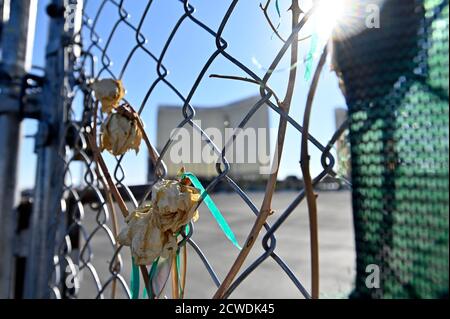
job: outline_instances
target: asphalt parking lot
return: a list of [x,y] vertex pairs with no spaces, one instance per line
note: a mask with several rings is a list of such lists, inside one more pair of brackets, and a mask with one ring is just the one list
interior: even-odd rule
[[[351,210],[351,193],[347,191],[319,192],[318,202],[319,216],[320,272],[320,289],[322,298],[346,298],[352,288],[355,269],[354,237]],[[305,287],[310,291],[309,230],[306,205],[304,201],[291,215],[276,233],[277,242],[276,251],[293,271]],[[274,260],[269,258],[258,267],[233,293],[229,298],[303,298],[295,286]],[[239,251],[227,240],[204,205],[200,209],[200,218],[195,225],[194,240],[206,255],[218,276],[222,281]],[[233,230],[241,245],[253,224],[255,217],[248,207],[235,193],[215,193],[212,197]],[[185,298],[212,298],[216,288],[200,259],[192,248],[188,246],[188,268]],[[108,268],[113,252],[110,242],[103,229],[99,229],[92,239],[91,252],[91,260],[100,281],[104,283],[110,276]],[[275,194],[273,202],[274,215],[268,221],[273,223],[295,197],[297,193],[289,191],[282,191]],[[98,294],[91,272],[86,269],[82,272],[79,298],[93,298]],[[121,273],[128,284],[130,279],[131,258],[127,247],[122,248],[123,268]],[[260,236],[245,264],[247,266],[263,253]],[[86,210],[84,224],[88,233],[97,226],[95,214]],[[263,198],[263,192],[248,193],[254,203],[259,207]],[[118,284],[117,297],[125,297],[123,290]],[[111,294],[109,286],[105,291],[104,297],[109,298]]]

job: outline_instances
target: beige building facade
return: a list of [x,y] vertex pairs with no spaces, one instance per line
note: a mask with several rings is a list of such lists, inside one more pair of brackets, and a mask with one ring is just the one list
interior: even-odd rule
[[[167,105],[161,105],[158,110],[157,126],[157,150],[161,151],[172,135],[173,141],[163,157],[165,163],[167,167],[169,177],[174,177],[182,166],[202,178],[210,179],[217,176],[216,163],[220,158],[205,141],[202,141],[201,134],[188,123],[184,125],[183,130],[173,131],[184,119],[181,106]],[[235,143],[230,147],[226,149],[226,157],[231,166],[230,176],[240,179],[251,180],[258,180],[266,178],[261,173],[263,167],[270,166],[270,145],[269,112],[267,105],[263,105],[254,114],[244,128],[237,136]],[[258,101],[260,97],[251,97],[227,105],[207,107],[195,107],[196,114],[193,120],[199,126],[210,136],[217,148],[221,151],[225,144],[233,135],[236,129],[245,116]],[[150,164],[150,173],[152,168]]]

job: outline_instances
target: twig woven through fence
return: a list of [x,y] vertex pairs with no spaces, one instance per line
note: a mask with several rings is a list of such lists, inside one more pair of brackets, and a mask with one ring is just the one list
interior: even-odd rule
[[[323,145],[303,128],[308,126],[308,118],[302,124],[288,114],[295,87],[299,38],[299,32],[306,23],[312,12],[302,13],[296,0],[292,1],[292,14],[291,33],[283,43],[265,75],[260,77],[247,65],[234,56],[228,49],[229,44],[224,36],[228,23],[235,13],[239,0],[231,1],[218,26],[212,27],[197,18],[194,7],[187,1],[175,1],[180,7],[181,13],[158,53],[146,44],[153,34],[144,34],[144,25],[157,1],[146,1],[137,20],[130,20],[125,1],[104,0],[96,3],[95,9],[89,10],[95,5],[88,0],[84,6],[80,44],[83,52],[77,62],[75,76],[77,84],[73,97],[83,97],[77,105],[75,98],[66,131],[69,138],[64,192],[66,233],[55,256],[55,270],[51,287],[56,298],[78,298],[80,279],[77,272],[83,271],[83,282],[94,286],[97,292],[97,298],[131,297],[128,281],[128,271],[125,267],[124,258],[130,258],[128,251],[117,243],[116,239],[121,217],[117,213],[111,190],[97,166],[88,139],[94,122],[101,124],[104,120],[103,115],[98,112],[88,83],[92,80],[111,78],[124,80],[125,87],[130,87],[124,77],[137,55],[143,56],[155,66],[153,70],[144,70],[154,78],[140,104],[133,107],[141,114],[157,90],[162,87],[176,97],[182,105],[183,120],[179,123],[178,128],[190,126],[201,134],[204,141],[217,156],[217,174],[205,188],[208,193],[212,192],[219,183],[225,183],[246,203],[250,217],[254,215],[254,224],[242,251],[229,273],[223,281],[219,278],[208,259],[192,237],[195,232],[192,224],[181,245],[189,245],[202,261],[205,269],[218,289],[214,297],[225,298],[231,295],[247,277],[267,259],[272,259],[292,282],[300,297],[318,297],[318,273],[313,271],[313,289],[304,286],[301,279],[305,274],[296,274],[291,268],[276,252],[276,233],[303,200],[307,198],[310,208],[310,220],[315,224],[314,195],[311,188],[333,171],[335,160],[329,151],[346,128],[346,122],[331,136],[328,145]],[[242,118],[238,128],[244,128],[255,112],[261,108],[269,108],[280,116],[277,143],[277,155],[281,159],[286,128],[288,124],[306,137],[301,145],[313,144],[321,153],[322,170],[318,175],[308,179],[306,188],[300,191],[285,210],[276,214],[273,224],[269,224],[266,220],[271,211],[271,201],[277,179],[278,168],[269,176],[263,205],[259,208],[230,175],[231,167],[226,156],[225,147],[221,150],[203,129],[195,123],[195,108],[191,103],[194,95],[201,87],[204,79],[211,75],[210,67],[220,56],[246,76],[237,79],[256,84],[260,91],[260,98]],[[186,24],[201,29],[216,47],[192,81],[186,94],[171,81],[168,67],[163,63],[176,36]],[[147,185],[143,198],[138,198],[126,183],[125,157],[121,156],[107,162],[114,182],[131,211],[146,200],[153,184]],[[290,69],[286,95],[282,101],[270,87],[268,81],[286,53],[291,52]],[[169,139],[158,155],[153,158],[156,169],[154,181],[165,177],[166,173],[162,160],[173,141]],[[104,239],[102,253],[106,255],[109,265],[96,265],[92,247],[93,239],[100,236]],[[123,62],[118,66],[111,64],[116,58],[111,55],[110,44],[119,35],[123,46]],[[249,252],[260,235],[264,252],[247,266],[243,267]],[[317,269],[317,229],[312,228],[313,269]],[[99,22],[106,11],[109,22],[105,41],[100,40],[99,30],[107,28]],[[81,166],[83,173],[81,187],[74,180],[74,168]],[[95,227],[85,223],[87,209],[95,212]],[[302,170],[309,173],[307,148],[302,151]],[[317,82],[326,54],[325,50],[313,82]],[[308,100],[310,110],[316,84],[314,84]],[[142,78],[143,74],[132,74],[136,82]],[[236,135],[225,146],[228,147],[234,143]],[[261,9],[266,10],[269,3]]]

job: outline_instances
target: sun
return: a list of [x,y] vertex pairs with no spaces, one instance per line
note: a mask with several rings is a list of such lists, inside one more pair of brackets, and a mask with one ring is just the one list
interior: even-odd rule
[[315,4],[316,8],[314,14],[314,18],[315,29],[320,38],[324,39],[328,39],[332,34],[333,30],[340,20],[344,15],[346,3],[348,1],[342,0],[318,0]]
[[350,0],[313,0],[312,4],[315,8],[312,18],[312,24],[315,31],[322,40],[327,41],[331,36],[336,40],[340,40],[351,37],[371,27],[367,25],[374,19],[379,21],[380,12],[385,4],[386,0],[372,0],[368,3],[364,1]]

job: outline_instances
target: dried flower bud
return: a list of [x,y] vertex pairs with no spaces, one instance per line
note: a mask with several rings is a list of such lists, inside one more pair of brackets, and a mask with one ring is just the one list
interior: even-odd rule
[[198,211],[193,209],[200,198],[200,193],[196,188],[185,185],[175,180],[161,180],[153,186],[151,200],[152,206],[159,211],[161,227],[164,231],[169,230],[176,233],[182,226],[187,224],[191,219],[195,221],[198,219]]
[[101,135],[101,151],[105,149],[116,156],[121,155],[133,148],[138,154],[140,144],[142,139],[142,132],[138,126],[137,119],[118,112],[109,114],[102,126]]
[[121,232],[118,237],[119,243],[126,246],[131,246],[132,255],[137,265],[146,265],[150,264],[158,257],[168,258],[176,252],[177,247],[176,233],[191,220],[198,220],[198,211],[194,209],[200,198],[199,191],[193,187],[187,186],[173,180],[162,180],[153,186],[151,205],[138,209],[126,218],[127,225]]
[[150,205],[145,207],[137,210],[127,217],[127,225],[121,232],[118,237],[119,243],[126,246],[130,246],[132,255],[137,265],[146,265],[150,264],[158,257],[168,258],[177,250],[177,242],[175,237],[172,233],[164,232],[159,228],[158,218],[157,214]]
[[100,100],[102,105],[102,112],[109,113],[115,108],[119,105],[120,100],[124,97],[125,93],[121,80],[107,79],[103,79],[93,83],[92,85],[93,91],[94,89],[96,99]]

